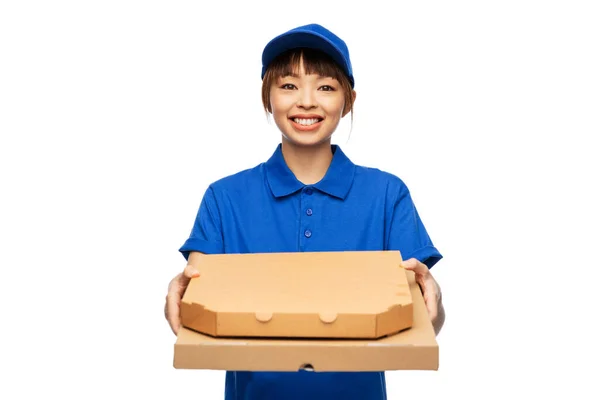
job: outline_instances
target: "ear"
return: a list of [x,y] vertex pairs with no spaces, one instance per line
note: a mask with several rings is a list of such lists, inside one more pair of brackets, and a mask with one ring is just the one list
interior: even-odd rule
[[350,111],[356,99],[356,97],[357,95],[355,90],[352,90],[352,101],[350,104],[346,104],[342,115],[342,118],[346,116]]

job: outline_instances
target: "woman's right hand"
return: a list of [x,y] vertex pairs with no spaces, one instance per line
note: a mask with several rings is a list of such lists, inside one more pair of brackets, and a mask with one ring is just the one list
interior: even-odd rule
[[183,272],[176,275],[169,284],[164,310],[165,316],[174,334],[177,335],[178,332],[181,326],[180,311],[180,306],[181,300],[192,277],[199,277],[199,272],[188,262]]

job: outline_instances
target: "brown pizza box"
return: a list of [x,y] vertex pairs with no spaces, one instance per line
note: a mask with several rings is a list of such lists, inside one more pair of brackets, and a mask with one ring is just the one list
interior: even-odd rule
[[181,319],[184,327],[215,337],[241,337],[350,338],[379,338],[411,327],[413,320],[413,305],[406,275],[401,265],[402,260],[399,251],[358,251],[354,252],[312,252],[204,255],[198,268],[200,277],[192,279],[182,299],[181,308]]
[[439,350],[434,330],[426,309],[422,294],[412,272],[405,270],[413,301],[414,318],[412,327],[396,334],[378,339],[307,339],[285,338],[220,338],[207,335],[185,328],[180,329],[174,348],[174,367],[178,369],[197,369],[243,371],[297,371],[301,369],[310,369],[316,372],[337,371],[437,370],[439,362]]

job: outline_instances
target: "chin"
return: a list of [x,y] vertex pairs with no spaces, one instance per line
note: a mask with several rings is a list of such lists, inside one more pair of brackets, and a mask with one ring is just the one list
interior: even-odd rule
[[325,145],[329,145],[332,136],[329,136],[324,138],[306,137],[299,137],[296,135],[285,135],[284,140],[288,142],[288,144],[298,147],[319,147]]

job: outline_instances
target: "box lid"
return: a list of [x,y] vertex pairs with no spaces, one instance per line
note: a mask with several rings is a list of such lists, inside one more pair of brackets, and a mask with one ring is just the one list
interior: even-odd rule
[[205,255],[199,268],[200,277],[192,279],[182,299],[181,314],[183,326],[207,335],[226,337],[292,337],[321,338],[377,338],[392,334],[411,327],[413,318],[412,299],[405,273],[401,266],[401,254],[397,251],[365,251],[361,252],[315,252]]

